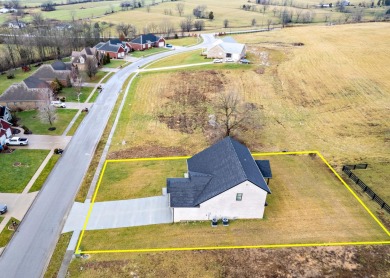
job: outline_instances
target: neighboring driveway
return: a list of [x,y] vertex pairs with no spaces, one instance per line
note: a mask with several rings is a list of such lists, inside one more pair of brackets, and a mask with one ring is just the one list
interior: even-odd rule
[[[124,200],[119,201],[99,202],[95,203],[88,222],[87,230],[107,229],[138,226],[168,223],[173,223],[173,218],[171,210],[168,204],[168,195],[160,196],[136,199]],[[63,233],[76,230],[82,230],[90,204],[86,203],[74,203],[65,225],[63,229]]]
[[40,135],[35,135],[31,134],[33,135],[24,135],[20,137],[26,137],[29,141],[29,145],[27,146],[12,146],[12,148],[31,149],[45,149],[50,150],[54,148],[60,148],[64,149],[70,141],[72,137],[73,136],[62,136]]

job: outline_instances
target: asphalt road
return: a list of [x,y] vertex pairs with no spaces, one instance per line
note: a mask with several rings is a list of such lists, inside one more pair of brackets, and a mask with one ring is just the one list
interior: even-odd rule
[[101,137],[121,89],[122,85],[130,74],[138,69],[138,67],[155,60],[172,54],[205,47],[213,41],[213,35],[204,35],[204,42],[200,45],[185,49],[178,49],[174,51],[157,54],[140,60],[124,68],[118,72],[104,85],[104,89],[66,148],[64,153],[49,176],[39,194],[10,242],[0,258],[0,277],[41,277],[46,269],[77,192],[91,161],[95,149]]

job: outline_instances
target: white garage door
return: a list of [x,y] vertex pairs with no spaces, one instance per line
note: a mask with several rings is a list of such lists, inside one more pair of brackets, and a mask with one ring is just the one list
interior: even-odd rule
[[159,42],[158,46],[161,47],[165,46],[164,45],[164,42]]

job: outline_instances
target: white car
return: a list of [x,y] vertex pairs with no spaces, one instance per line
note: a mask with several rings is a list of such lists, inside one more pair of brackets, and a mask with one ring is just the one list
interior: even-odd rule
[[12,138],[6,139],[5,143],[6,143],[7,146],[11,145],[16,146],[23,146],[28,145],[28,140],[27,138],[13,137]]
[[227,58],[226,57],[225,62],[233,62],[235,61],[231,58]]
[[221,63],[224,61],[221,59],[215,59],[214,58],[213,63]]
[[64,102],[58,101],[52,101],[51,104],[52,105],[55,107],[60,108],[66,108],[66,104]]

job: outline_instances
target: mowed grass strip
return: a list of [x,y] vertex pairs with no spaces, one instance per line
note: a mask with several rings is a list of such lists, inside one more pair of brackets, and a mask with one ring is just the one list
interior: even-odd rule
[[37,179],[36,180],[33,185],[30,189],[29,192],[32,192],[39,191],[42,187],[47,178],[57,162],[60,157],[60,155],[58,155],[54,154],[49,160],[48,162]]
[[57,120],[52,125],[57,128],[53,131],[47,130],[51,127],[49,123],[45,123],[41,121],[38,110],[32,110],[17,112],[17,117],[21,119],[17,121],[20,126],[25,126],[35,134],[46,135],[61,135],[69,124],[78,111],[77,109],[69,109],[57,108],[56,111]]
[[148,56],[153,55],[157,53],[163,52],[170,51],[170,50],[166,48],[161,47],[159,48],[152,48],[142,51],[137,51],[131,52],[131,56],[134,57],[138,58]]
[[183,158],[179,160],[169,161],[165,160],[157,161],[143,161],[121,162],[108,162],[100,185],[96,200],[96,202],[103,201],[108,201],[129,199],[147,197],[162,195],[162,188],[166,186],[166,174],[169,173],[173,177],[182,177],[186,171],[186,162]]
[[198,43],[203,39],[199,38],[199,39],[196,37],[181,37],[183,38],[173,39],[168,39],[166,40],[166,44],[171,44],[175,46],[180,46],[184,47],[194,45]]
[[147,68],[156,68],[172,66],[191,64],[194,64],[207,62],[211,62],[214,60],[210,59],[208,59],[204,58],[207,56],[201,56],[201,51],[199,50],[195,50],[197,51],[193,51],[179,54],[168,57],[151,64],[150,66],[147,66]]
[[42,163],[45,158],[49,152],[49,150],[16,149],[12,153],[8,154],[0,154],[0,174],[2,178],[0,184],[0,192],[5,193],[21,193],[36,171]]
[[[81,244],[83,250],[117,250],[155,248],[190,247],[223,246],[237,246],[271,244],[286,244],[371,241],[390,240],[381,228],[319,158],[302,155],[303,156],[281,156],[259,157],[259,159],[270,159],[274,179],[270,183],[272,194],[268,195],[264,219],[258,220],[236,220],[231,222],[229,227],[224,227],[220,225],[216,228],[212,228],[209,221],[155,225],[126,228],[91,231],[86,231]],[[171,176],[169,172],[166,177]]]
[[101,67],[106,68],[116,68],[125,64],[127,62],[124,60],[120,60],[122,59],[117,60],[111,59],[109,64],[106,64]]
[[73,136],[77,130],[79,126],[85,117],[86,117],[87,113],[83,112],[81,113],[80,113],[76,120],[69,131],[68,130],[67,136]]
[[67,233],[61,234],[54,251],[52,256],[51,257],[50,262],[45,273],[44,277],[47,278],[57,277],[59,269],[60,269],[66,250],[68,246],[73,233],[71,232]]

